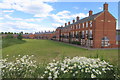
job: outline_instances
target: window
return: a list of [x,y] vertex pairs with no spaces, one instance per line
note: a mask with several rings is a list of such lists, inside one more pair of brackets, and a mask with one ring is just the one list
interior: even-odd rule
[[86,30],[86,38],[88,38],[88,30]]
[[105,37],[102,38],[102,43],[101,41],[102,47],[106,47],[110,45],[109,40],[109,38],[105,36]]
[[74,31],[73,33],[73,38],[74,36]]
[[84,31],[82,31],[82,39],[84,39]]
[[88,34],[88,30],[86,30],[86,34]]
[[92,27],[92,21],[90,21],[90,27]]
[[92,39],[92,30],[90,30],[89,33],[89,38]]
[[79,23],[77,26],[78,30],[79,28]]
[[80,28],[80,23],[79,25],[79,30]]
[[83,29],[84,27],[84,22],[82,25]]
[[86,27],[88,27],[88,22],[86,22]]

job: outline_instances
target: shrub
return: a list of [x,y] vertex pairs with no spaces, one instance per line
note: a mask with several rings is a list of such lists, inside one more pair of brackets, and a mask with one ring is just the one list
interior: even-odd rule
[[18,34],[17,39],[22,40],[23,36],[22,38],[22,34]]
[[83,57],[73,57],[72,59],[70,58],[66,58],[63,60],[59,61],[55,61],[55,60],[51,63],[49,63],[45,70],[43,75],[42,78],[79,78],[83,80],[83,79],[90,78],[115,78],[114,74],[115,76],[115,74],[114,70],[113,65],[111,65],[103,60],[102,62],[100,59],[94,59]]
[[72,44],[75,44],[80,45],[80,42],[77,41],[73,41]]

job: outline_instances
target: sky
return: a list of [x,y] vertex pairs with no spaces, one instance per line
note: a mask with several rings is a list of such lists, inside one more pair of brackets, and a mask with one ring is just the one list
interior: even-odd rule
[[[66,2],[68,1],[64,2],[55,0],[0,0],[0,32],[22,32],[20,31],[32,33],[42,31],[52,31],[56,29],[58,27],[62,25],[64,26],[64,23],[68,23],[69,20],[72,24],[72,21],[74,18],[75,20],[78,15],[80,18],[81,19],[88,16],[89,9],[93,11],[93,14],[97,13],[101,11],[103,11],[103,5],[105,2],[86,2],[72,1]],[[117,20],[118,23],[118,2],[107,2],[109,5],[109,11]],[[118,29],[118,24],[116,28]]]

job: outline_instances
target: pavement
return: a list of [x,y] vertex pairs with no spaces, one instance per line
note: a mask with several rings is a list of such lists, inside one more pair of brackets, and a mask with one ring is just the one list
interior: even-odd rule
[[57,41],[55,42],[63,43],[73,46],[86,49],[89,50],[112,50],[116,49],[119,50],[120,48],[94,48],[86,47],[78,45],[68,43]]

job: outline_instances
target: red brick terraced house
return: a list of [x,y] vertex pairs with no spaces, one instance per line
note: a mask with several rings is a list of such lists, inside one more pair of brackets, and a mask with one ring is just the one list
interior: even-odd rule
[[51,31],[47,32],[46,31],[44,32],[36,32],[34,35],[35,39],[52,39],[56,38],[55,33],[54,31],[50,32]]
[[97,48],[111,48],[116,47],[116,20],[114,16],[108,11],[108,5],[106,2],[103,6],[103,11],[99,12],[100,13],[93,14],[93,12],[91,9],[89,12],[89,16],[82,19],[81,19],[78,17],[76,17],[76,23],[74,19],[72,24],[69,23],[71,22],[65,23],[65,25],[63,28],[62,26],[57,28],[55,34],[56,32],[56,40],[62,41],[64,42],[68,42],[70,43],[74,41],[79,42],[80,42],[80,45],[88,47]]
[[80,44],[82,46],[94,48],[112,48],[117,47],[116,42],[116,20],[114,16],[108,11],[108,5],[106,2],[103,6],[103,11],[99,12],[100,13],[93,14],[93,12],[91,9],[89,12],[89,16],[82,19],[81,20],[79,16],[77,16],[75,21],[74,19],[72,22],[72,25],[69,21],[68,24],[66,23],[65,22],[65,26],[58,27],[55,32],[46,32],[38,34],[35,34],[35,38],[44,39],[53,39],[59,41],[70,43],[76,42]]

